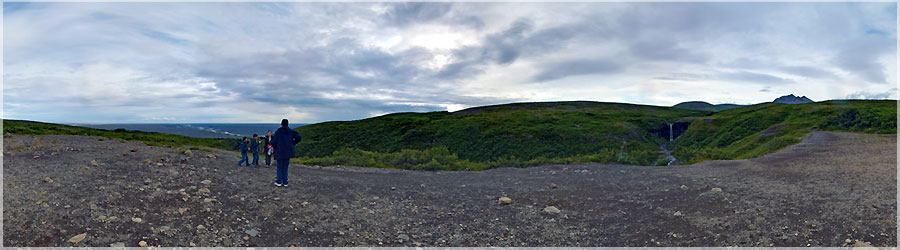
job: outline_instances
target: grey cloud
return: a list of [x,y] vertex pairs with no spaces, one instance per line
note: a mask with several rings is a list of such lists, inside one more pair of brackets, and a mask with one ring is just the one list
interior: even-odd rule
[[733,81],[748,82],[752,83],[773,84],[791,83],[795,81],[767,74],[751,72],[741,71],[742,72],[726,73],[722,73],[718,74],[718,78],[722,80]]
[[559,63],[544,65],[545,70],[532,78],[534,81],[543,82],[562,78],[570,76],[579,75],[622,72],[626,67],[612,60],[594,59],[589,60],[574,60],[561,62]]
[[848,95],[847,95],[845,99],[888,99],[897,94],[897,90],[893,89],[892,91],[883,92],[879,93],[872,93],[865,91],[860,91],[852,93]]
[[445,16],[451,10],[453,3],[441,3],[433,2],[429,3],[421,2],[402,2],[400,3],[391,3],[388,8],[390,9],[383,15],[386,21],[393,26],[404,27],[414,23],[419,23],[437,20]]
[[832,72],[819,68],[815,67],[803,66],[783,66],[779,68],[783,71],[783,72],[799,76],[814,78],[831,78],[836,76]]
[[636,41],[632,42],[629,49],[632,54],[637,58],[660,61],[675,61],[682,62],[703,63],[707,61],[709,57],[699,52],[692,51],[688,49],[682,48],[677,45],[677,41],[660,39]]
[[848,42],[834,58],[833,60],[836,65],[844,70],[851,72],[861,77],[865,80],[874,83],[887,83],[887,77],[885,73],[886,67],[877,61],[882,56],[896,53],[896,37],[890,39],[880,35],[867,35],[865,36]]

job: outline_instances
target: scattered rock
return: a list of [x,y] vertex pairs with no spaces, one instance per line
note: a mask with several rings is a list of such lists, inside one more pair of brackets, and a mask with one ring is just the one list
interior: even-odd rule
[[309,205],[310,203],[306,201],[305,201],[301,203],[302,207],[303,205],[304,207]]
[[202,183],[201,184],[207,185],[211,184],[211,181],[209,180],[204,180],[200,182]]
[[681,185],[680,188],[682,189],[686,189],[689,188],[685,185]]
[[199,230],[203,230],[207,228],[206,227],[202,225],[198,225],[196,228]]
[[714,192],[722,192],[722,190],[723,189],[719,188],[715,187],[717,188],[713,188],[709,191]]
[[498,201],[500,205],[501,204],[505,205],[507,204],[511,204],[512,201],[511,198],[507,197],[500,197]]
[[558,185],[554,183],[551,183],[550,186],[551,189],[554,189],[558,187]]
[[141,223],[142,221],[142,219],[137,217],[133,217],[135,218],[132,218],[132,221],[137,223]]
[[147,242],[143,241],[141,241],[137,244],[141,247],[146,247],[148,245]]
[[158,229],[159,232],[164,232],[169,230],[171,228],[167,226],[162,226],[159,228]]
[[399,234],[397,238],[401,243],[405,241],[409,241],[410,239],[408,235],[404,234]]
[[178,211],[179,214],[183,214],[189,209],[187,208],[179,208]]
[[189,246],[194,247],[196,246],[196,244],[192,242],[191,243],[190,241]]
[[212,159],[216,159],[217,157],[213,154],[207,154],[206,157]]
[[847,244],[849,244],[853,242],[848,238],[847,240],[846,238],[844,242]]
[[110,247],[116,247],[118,248],[125,247],[125,243],[123,242],[118,242],[110,244]]
[[82,233],[72,237],[67,241],[73,243],[78,243],[85,239],[86,237],[86,233]]
[[204,198],[203,202],[208,203],[215,201],[213,200],[215,199],[208,198]]
[[250,236],[252,237],[256,237],[258,235],[258,231],[254,229],[248,229],[250,230],[246,230],[245,233],[246,233]]
[[99,163],[95,160],[91,160],[90,165],[93,166],[99,166]]
[[243,236],[242,239],[247,240],[249,240],[249,237],[247,236]]
[[679,211],[677,211],[672,215],[677,216],[683,216],[683,214]]
[[183,153],[189,157],[193,157],[194,155],[194,154],[191,150],[187,150]]
[[200,188],[199,190],[198,188],[198,193],[210,193],[211,191],[207,188]]
[[131,149],[130,152],[137,152],[137,149]]
[[557,208],[554,206],[548,206],[543,209],[544,212],[552,214],[559,214],[561,211]]
[[54,181],[49,177],[44,177],[42,180],[45,182],[49,183],[53,183]]
[[103,215],[98,216],[98,220],[99,219],[102,221],[107,219],[107,216]]

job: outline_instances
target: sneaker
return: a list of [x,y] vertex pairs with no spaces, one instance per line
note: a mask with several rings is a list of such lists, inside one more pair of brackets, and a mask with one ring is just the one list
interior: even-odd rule
[[286,187],[288,186],[288,184],[284,184],[281,186]]
[[282,184],[278,183],[274,183],[274,185],[279,187],[284,186]]

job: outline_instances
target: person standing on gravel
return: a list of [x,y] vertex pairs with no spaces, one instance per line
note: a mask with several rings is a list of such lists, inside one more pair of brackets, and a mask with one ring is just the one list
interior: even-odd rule
[[271,140],[273,135],[271,130],[267,130],[267,134],[264,138],[264,150],[266,157],[266,167],[270,167],[271,160],[273,153],[273,147],[271,143]]
[[272,135],[271,143],[274,149],[274,157],[276,161],[277,175],[274,185],[279,187],[288,185],[288,168],[291,158],[294,154],[294,145],[300,142],[302,139],[298,132],[289,128],[289,123],[287,119],[283,119],[281,122],[281,127],[277,129],[273,136]]
[[258,168],[259,166],[259,150],[260,142],[257,134],[253,134],[253,138],[251,141],[250,147],[250,151],[253,156],[253,163],[254,168]]
[[243,139],[240,145],[242,158],[238,163],[239,167],[242,163],[246,163],[248,167],[249,165],[250,167],[250,161],[249,161],[247,153],[249,149],[248,142],[249,142],[247,137],[243,137]]

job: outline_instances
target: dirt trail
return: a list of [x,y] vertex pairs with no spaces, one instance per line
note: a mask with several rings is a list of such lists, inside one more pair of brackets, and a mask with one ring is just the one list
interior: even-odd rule
[[[896,198],[896,135],[813,132],[798,144],[772,154],[748,160],[703,162],[687,166],[650,167],[609,164],[556,165],[527,168],[503,168],[477,172],[432,172],[340,167],[291,167],[289,188],[273,187],[274,169],[253,169],[236,166],[237,153],[214,150],[215,159],[202,150],[189,157],[177,150],[82,136],[16,136],[4,139],[4,246],[137,246],[142,241],[152,246],[504,246],[846,246],[859,239],[880,247],[897,245]],[[510,205],[497,204],[501,195],[513,199]],[[84,232],[86,237],[74,244],[68,240]],[[552,205],[562,211],[556,214],[542,211]]]

